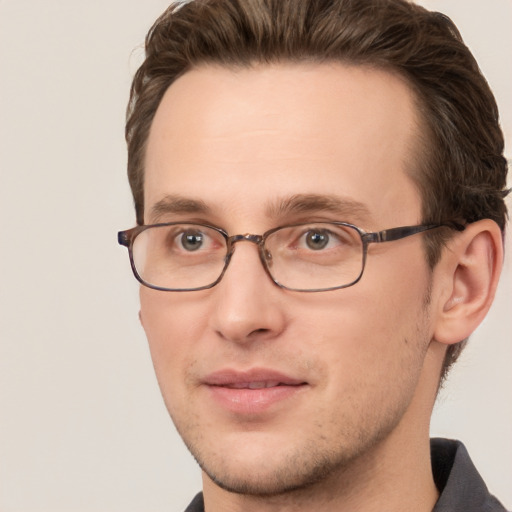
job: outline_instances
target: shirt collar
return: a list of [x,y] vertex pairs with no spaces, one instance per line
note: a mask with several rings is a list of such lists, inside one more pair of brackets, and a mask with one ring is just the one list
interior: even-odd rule
[[434,481],[440,493],[440,496],[432,512],[455,512],[459,511],[470,512],[507,512],[502,504],[493,496],[489,492],[484,482],[473,464],[465,447],[461,442],[444,439],[434,438],[431,442],[431,458]]

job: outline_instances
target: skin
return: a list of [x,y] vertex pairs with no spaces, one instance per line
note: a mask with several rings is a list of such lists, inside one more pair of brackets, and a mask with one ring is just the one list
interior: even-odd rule
[[[163,292],[140,287],[141,317],[164,401],[178,430],[202,468],[206,510],[357,510],[431,510],[437,498],[429,461],[428,426],[446,345],[462,339],[459,317],[453,315],[472,289],[461,270],[461,257],[477,235],[457,234],[451,251],[433,273],[427,268],[421,234],[387,244],[371,244],[362,281],[347,289],[312,294],[287,291],[275,286],[264,271],[253,243],[239,243],[223,280],[212,289],[192,292]],[[145,181],[145,223],[186,220],[222,226],[230,235],[242,233],[260,234],[278,225],[309,220],[348,221],[370,231],[421,223],[419,194],[410,178],[418,123],[413,95],[403,80],[384,71],[340,65],[286,64],[237,70],[206,66],[187,72],[168,89],[157,111],[148,140]],[[277,371],[301,382],[300,390],[262,410],[228,410],[204,383],[210,374],[227,369],[241,373],[256,368]],[[339,211],[314,205],[309,212],[285,212],[271,207],[299,194],[328,195],[349,203]],[[165,197],[172,195],[203,202],[207,209],[169,207]],[[493,226],[478,231],[482,255],[496,236]]]

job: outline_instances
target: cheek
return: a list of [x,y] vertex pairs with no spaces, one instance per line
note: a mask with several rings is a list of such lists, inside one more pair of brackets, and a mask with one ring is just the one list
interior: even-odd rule
[[358,290],[360,297],[359,310],[364,311],[367,321],[367,328],[373,328],[378,332],[384,331],[390,336],[403,339],[410,331],[411,327],[416,328],[419,318],[426,314],[430,276],[421,242],[418,238],[412,237],[377,247],[373,253],[369,253],[365,271]]
[[141,322],[147,337],[153,363],[162,391],[167,387],[169,380],[178,382],[184,370],[193,361],[193,352],[204,328],[204,321],[208,317],[199,311],[199,304],[188,304],[187,298],[182,297],[175,294],[157,291],[142,287],[140,291],[140,314]]
[[424,309],[421,293],[417,291],[416,295],[388,293],[386,300],[376,300],[368,294],[365,298],[355,299],[344,306],[343,313],[338,315],[338,321],[332,323],[331,332],[333,336],[330,347],[318,347],[318,352],[326,354],[330,350],[328,361],[331,369],[329,383],[329,404],[336,403],[342,404],[335,413],[345,415],[350,411],[348,421],[367,415],[376,418],[384,418],[391,411],[403,410],[410,401],[421,374],[424,356],[429,342],[426,324],[428,317]]
[[350,386],[355,380],[379,382],[379,379],[386,382],[393,372],[398,378],[409,364],[414,366],[414,371],[418,371],[429,340],[428,312],[426,302],[428,286],[428,275],[420,265],[405,264],[400,268],[387,268],[387,274],[382,273],[380,279],[373,278],[371,266],[361,282],[357,283],[354,287],[339,291],[337,300],[328,305],[327,298],[323,298],[306,312],[310,322],[307,328],[311,333],[323,331],[324,335],[315,337],[315,352],[319,354],[327,354],[331,365],[339,368],[336,378],[345,381],[346,386]]

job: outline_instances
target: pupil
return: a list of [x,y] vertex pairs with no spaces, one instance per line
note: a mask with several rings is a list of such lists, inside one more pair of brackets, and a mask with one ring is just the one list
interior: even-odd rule
[[198,250],[201,246],[203,241],[202,235],[198,234],[186,234],[186,233],[182,235],[182,244],[185,249],[192,251]]
[[328,236],[322,233],[316,232],[311,232],[307,234],[306,242],[309,248],[316,250],[323,249],[327,244],[329,240]]

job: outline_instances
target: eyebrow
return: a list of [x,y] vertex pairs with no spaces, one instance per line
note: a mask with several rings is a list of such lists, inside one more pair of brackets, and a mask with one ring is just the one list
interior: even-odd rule
[[348,198],[335,195],[303,194],[297,194],[288,198],[282,199],[269,203],[266,210],[267,216],[272,218],[295,214],[328,212],[333,213],[340,217],[340,220],[350,220],[354,219],[368,221],[371,217],[370,212],[366,205],[358,201]]
[[154,204],[150,209],[149,216],[151,222],[158,222],[163,216],[171,214],[177,215],[180,214],[206,214],[210,212],[210,209],[204,201],[172,194],[169,194]]
[[[308,214],[328,212],[337,215],[340,220],[353,220],[366,221],[372,218],[369,209],[362,203],[352,199],[335,195],[309,194],[296,194],[288,197],[269,202],[266,207],[265,213],[268,218],[276,219],[293,215]],[[166,215],[210,214],[212,210],[204,201],[173,194],[168,194],[152,206],[149,213],[150,222],[157,223]]]

